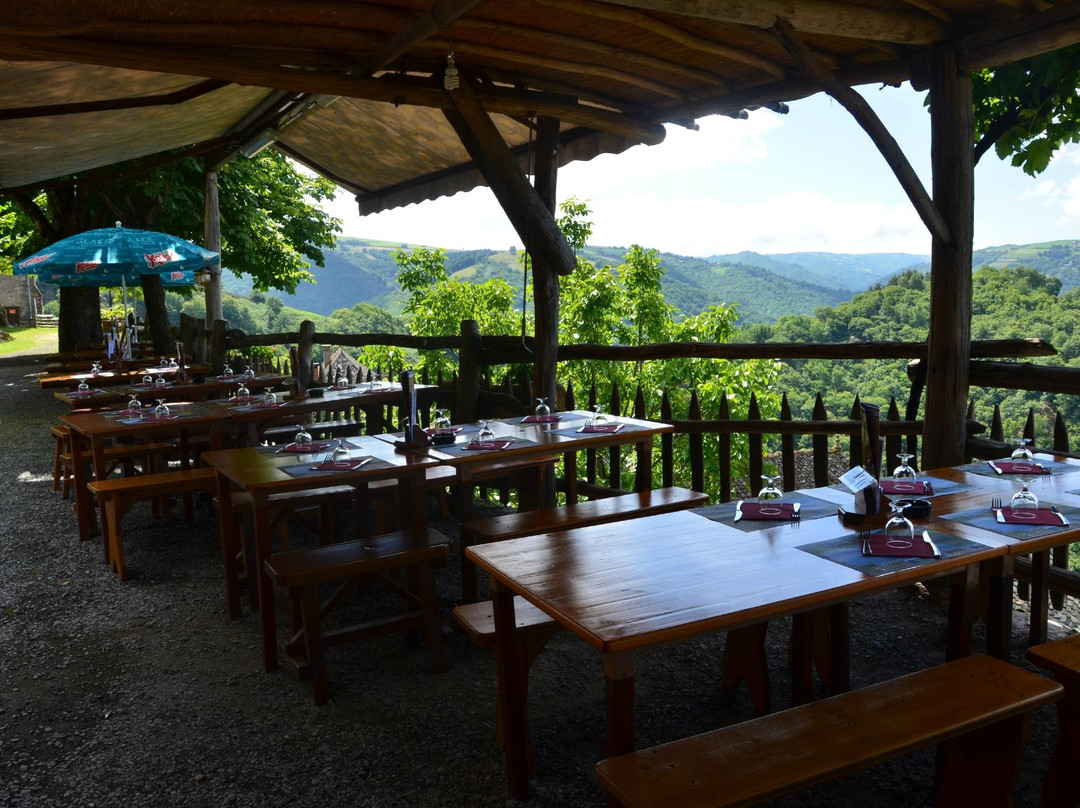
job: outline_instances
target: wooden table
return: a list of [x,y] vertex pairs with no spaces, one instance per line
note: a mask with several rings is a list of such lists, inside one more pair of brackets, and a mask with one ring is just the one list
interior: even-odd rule
[[[70,429],[74,496],[80,538],[84,540],[91,536],[95,527],[95,511],[87,486],[91,464],[96,479],[104,479],[108,472],[104,452],[109,441],[126,439],[136,442],[165,437],[178,441],[181,457],[186,469],[188,461],[187,445],[193,435],[210,435],[213,446],[220,447],[220,427],[227,415],[222,409],[187,403],[170,405],[170,414],[176,416],[173,420],[154,420],[150,418],[135,421],[132,416],[100,412],[77,412],[62,416],[59,421]],[[103,536],[108,534],[103,528]]]
[[[138,383],[146,373],[163,376],[168,379],[174,377],[180,370],[175,367],[160,367],[143,364],[133,363],[127,365],[125,369],[104,369],[96,375],[89,371],[57,374],[38,378],[41,389],[52,389],[63,388],[76,389],[80,382],[85,381],[91,387],[105,388]],[[189,378],[208,375],[211,369],[206,365],[188,365],[187,371]]]
[[[141,384],[133,384],[105,389],[88,395],[81,395],[75,390],[58,390],[53,394],[56,399],[78,409],[103,409],[127,404],[132,396],[137,396],[145,407],[151,405],[160,398],[168,403],[184,401],[202,401],[215,398],[224,398],[234,393],[241,382],[252,392],[259,392],[270,386],[283,391],[292,381],[292,377],[280,375],[262,375],[251,379],[243,380],[238,377],[227,379],[216,377],[200,382],[176,382],[164,387],[147,387]],[[88,381],[93,389],[94,384]]]
[[[510,795],[522,799],[527,793],[529,742],[521,659],[515,636],[514,595],[523,597],[598,650],[604,656],[608,757],[634,749],[634,663],[638,651],[705,633],[728,630],[846,602],[854,598],[937,577],[953,576],[954,586],[950,609],[950,654],[964,653],[972,610],[971,601],[980,566],[988,569],[999,563],[999,584],[1012,584],[1007,559],[1034,546],[1006,535],[942,518],[946,514],[988,507],[991,494],[1009,500],[1015,482],[945,469],[931,474],[969,488],[933,498],[935,516],[920,525],[968,543],[960,550],[881,574],[871,574],[798,548],[832,540],[857,543],[856,531],[843,528],[836,516],[782,523],[749,533],[689,511],[469,547],[466,554],[491,577],[496,627],[496,658]],[[1055,532],[1055,542],[1077,539],[1080,531],[1075,525]],[[1048,479],[1045,495],[1071,486],[1065,474],[1058,480]],[[851,498],[833,490],[806,492],[839,502]],[[996,623],[1006,615],[1006,606],[992,606],[989,620]],[[1011,603],[1011,592],[998,591],[996,600]]]
[[[293,476],[285,470],[290,466],[313,465],[312,457],[277,452],[274,447],[249,447],[203,453],[202,462],[216,470],[219,513],[219,529],[223,545],[224,564],[230,564],[229,537],[233,528],[232,493],[236,490],[246,491],[251,495],[254,520],[254,562],[259,600],[259,627],[262,644],[264,668],[269,671],[277,668],[276,623],[274,608],[274,588],[264,569],[264,561],[271,556],[271,536],[269,498],[274,493],[305,490],[327,486],[350,485],[363,489],[371,480],[398,479],[403,513],[410,518],[412,526],[424,527],[426,511],[420,490],[425,468],[438,463],[436,459],[413,453],[399,453],[387,442],[366,436],[346,439],[353,458],[370,457],[370,461],[354,470]],[[239,592],[229,591],[230,617],[238,617],[240,612]],[[226,579],[231,582],[237,577],[226,570]]]

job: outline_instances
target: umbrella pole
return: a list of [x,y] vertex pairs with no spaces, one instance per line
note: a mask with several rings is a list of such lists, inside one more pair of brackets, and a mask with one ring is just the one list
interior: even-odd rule
[[133,335],[129,326],[128,315],[128,307],[126,283],[126,278],[121,274],[122,297],[123,309],[123,318],[125,338],[123,342],[123,357],[126,359],[132,359],[132,345]]

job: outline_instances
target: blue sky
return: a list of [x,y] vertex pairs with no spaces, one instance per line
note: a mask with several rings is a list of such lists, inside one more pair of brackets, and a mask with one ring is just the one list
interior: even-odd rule
[[[786,116],[760,110],[741,121],[716,116],[699,120],[699,132],[669,126],[666,142],[561,168],[557,197],[587,199],[592,212],[594,246],[627,246],[634,243],[672,253],[703,256],[750,250],[769,253],[805,251],[930,253],[930,237],[874,145],[845,109],[823,94],[794,103]],[[1080,237],[1080,147],[1068,147],[1059,152],[1043,175],[1033,179],[989,152],[976,167],[975,248]],[[505,249],[520,242],[489,190],[484,189],[360,218],[351,194],[342,191],[330,209],[344,221],[343,235],[465,249]],[[929,118],[922,96],[906,85],[900,88],[859,88],[886,124],[929,190]]]

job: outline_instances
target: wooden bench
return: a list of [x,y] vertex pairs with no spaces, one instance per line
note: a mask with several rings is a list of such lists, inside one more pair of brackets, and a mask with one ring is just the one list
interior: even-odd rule
[[[196,468],[93,481],[87,486],[97,497],[107,524],[103,537],[107,562],[122,581],[127,578],[123,547],[121,523],[124,516],[134,502],[154,499],[180,493],[200,491],[213,492],[215,488],[215,472],[209,468]],[[167,519],[169,512],[166,505],[163,517]]]
[[1027,658],[1035,665],[1049,671],[1064,688],[1064,697],[1057,703],[1058,719],[1058,739],[1048,765],[1043,785],[1042,804],[1047,808],[1076,808],[1080,803],[1080,789],[1077,785],[1077,773],[1080,769],[1080,635],[1028,648]]
[[[284,645],[284,656],[296,670],[310,672],[315,704],[325,704],[329,695],[323,648],[380,634],[423,628],[433,671],[442,672],[446,667],[433,565],[449,554],[449,540],[433,529],[402,531],[371,538],[276,554],[265,561],[265,570],[273,581],[288,592],[291,608],[291,637]],[[321,619],[339,603],[346,590],[360,577],[380,579],[403,596],[409,608],[401,615],[322,632]],[[344,582],[321,607],[317,589],[321,583]],[[404,584],[386,580],[382,573],[395,569],[406,570]]]
[[700,507],[708,504],[709,495],[677,487],[668,487],[589,501],[548,509],[525,511],[465,522],[460,527],[460,546],[463,598],[464,602],[474,602],[477,598],[477,575],[475,566],[465,557],[465,549],[472,545],[594,525]]
[[596,775],[613,800],[627,808],[724,808],[757,804],[928,746],[939,744],[935,806],[1011,807],[1012,790],[1024,748],[1029,711],[1061,698],[1062,685],[989,656],[973,656],[864,688],[704,734],[604,760],[596,766]]
[[[151,442],[147,443],[114,446],[104,449],[104,456],[110,470],[134,460],[142,462],[146,473],[152,472],[155,459],[163,461],[177,449],[171,442]],[[68,427],[56,425],[50,428],[54,444],[53,491],[62,490],[62,497],[67,499],[73,479],[72,460],[70,449],[70,433]]]

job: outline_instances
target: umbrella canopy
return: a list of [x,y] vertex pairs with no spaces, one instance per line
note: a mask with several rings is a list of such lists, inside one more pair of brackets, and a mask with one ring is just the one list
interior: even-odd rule
[[[141,283],[141,274],[117,272],[107,273],[88,272],[81,274],[72,274],[60,272],[45,272],[38,275],[37,281],[63,287],[96,287],[137,286]],[[163,287],[195,286],[195,273],[191,270],[179,270],[160,274]]]
[[112,275],[135,275],[133,283],[139,283],[138,274],[164,274],[175,272],[193,272],[211,265],[217,260],[218,254],[186,240],[161,232],[125,228],[118,222],[115,227],[91,230],[60,240],[14,265],[14,274],[63,275],[82,276],[89,273],[97,277],[98,281],[80,285],[103,285],[99,279]]

